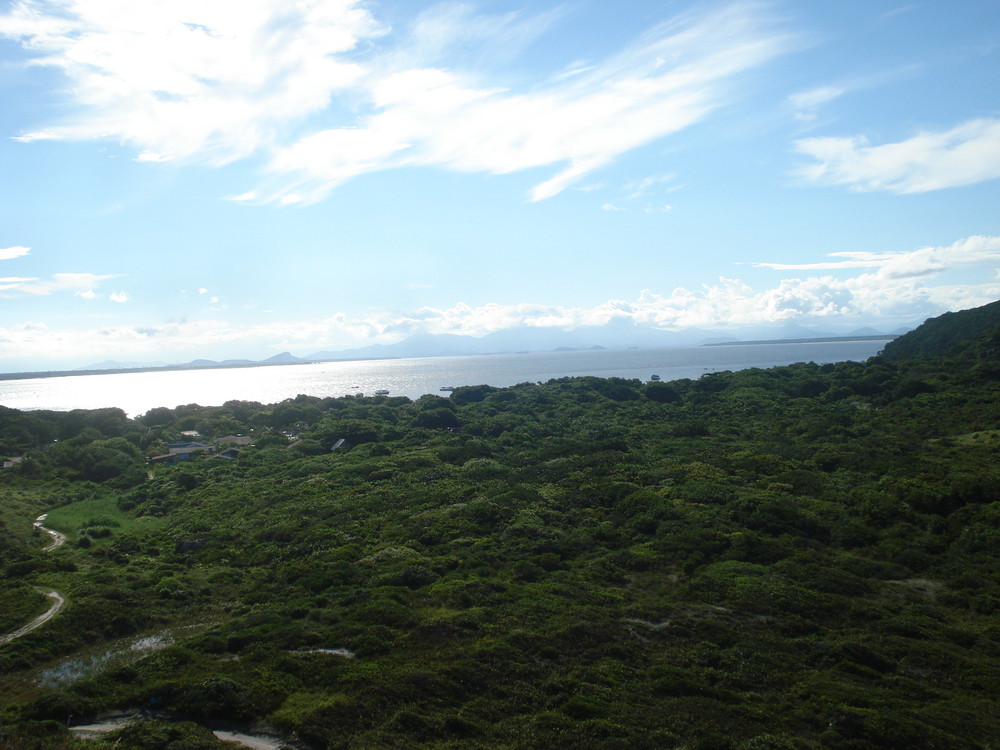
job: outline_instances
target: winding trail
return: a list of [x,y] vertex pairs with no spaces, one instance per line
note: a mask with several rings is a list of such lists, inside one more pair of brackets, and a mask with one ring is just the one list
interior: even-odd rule
[[[107,733],[121,729],[133,721],[154,718],[170,721],[176,718],[168,714],[152,714],[139,710],[131,710],[121,713],[108,714],[91,724],[71,726],[69,730],[82,739],[96,739]],[[289,744],[276,735],[268,733],[256,734],[248,734],[240,731],[210,730],[218,739],[238,744],[253,750],[281,750],[281,748],[298,747],[294,744]]]
[[0,636],[0,645],[5,644],[38,628],[58,613],[65,603],[65,598],[58,592],[54,590],[44,592],[48,598],[54,601],[47,611],[27,624],[16,630],[4,635]]
[[33,525],[36,528],[48,534],[52,537],[52,541],[40,551],[46,552],[51,551],[61,546],[66,543],[67,537],[59,532],[46,528],[40,523],[47,518],[47,514],[43,514],[36,519]]
[[[57,614],[65,604],[66,600],[57,590],[42,591],[52,602],[48,610],[25,625],[9,633],[0,636],[0,645],[5,644],[38,628]],[[34,527],[50,535],[53,540],[41,551],[46,552],[56,549],[67,542],[66,536],[56,531],[43,527],[40,523],[46,519],[47,514],[43,514],[34,521]]]

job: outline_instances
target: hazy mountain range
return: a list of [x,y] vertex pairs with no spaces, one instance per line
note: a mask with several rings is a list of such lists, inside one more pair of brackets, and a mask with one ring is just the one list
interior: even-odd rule
[[779,327],[762,326],[725,331],[701,329],[686,329],[682,331],[669,331],[627,324],[582,327],[571,330],[552,328],[523,327],[502,330],[480,337],[449,334],[418,334],[393,344],[377,344],[351,349],[319,351],[300,357],[285,351],[263,360],[233,359],[220,361],[200,359],[185,363],[104,361],[78,368],[83,371],[127,369],[225,367],[290,364],[344,360],[433,357],[481,354],[528,353],[564,350],[654,348],[746,342],[845,337],[896,336],[915,328],[917,323],[888,332],[865,328],[836,332],[825,331],[790,323]]

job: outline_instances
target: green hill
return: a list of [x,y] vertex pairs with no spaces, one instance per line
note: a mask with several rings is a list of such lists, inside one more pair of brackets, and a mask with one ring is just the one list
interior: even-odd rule
[[1000,352],[1000,300],[981,307],[943,315],[929,319],[916,329],[887,344],[882,353],[885,359],[892,361],[953,355],[961,349],[972,355],[997,357]]
[[[666,383],[584,376],[505,388],[461,387],[448,398],[321,398],[304,395],[270,406],[249,402],[156,409],[133,421],[115,410],[64,414],[0,411],[0,435],[28,458],[0,475],[0,504],[12,541],[0,584],[25,618],[42,603],[33,586],[57,589],[70,601],[57,618],[0,648],[0,748],[212,748],[216,741],[197,725],[267,723],[293,745],[309,748],[844,748],[990,748],[1000,736],[1000,627],[1000,386],[984,326],[961,324],[919,360],[885,356],[861,362],[724,372]],[[254,436],[254,446],[222,459],[205,450],[176,466],[145,462],[192,429],[211,440],[238,433]],[[84,745],[64,728],[109,710],[156,716]],[[32,518],[42,510],[70,543],[46,553],[28,535]]]

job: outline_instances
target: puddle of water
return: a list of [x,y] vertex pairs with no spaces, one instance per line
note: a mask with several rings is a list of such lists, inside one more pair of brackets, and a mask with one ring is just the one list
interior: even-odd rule
[[345,648],[335,648],[331,649],[327,648],[319,648],[317,649],[312,649],[295,651],[291,653],[306,654],[322,654],[338,656],[348,659],[355,659],[356,657],[355,653]]
[[120,640],[109,650],[89,656],[64,660],[54,667],[40,671],[38,684],[43,687],[57,687],[67,685],[106,669],[129,662],[166,647],[175,642],[171,634],[166,633],[126,640],[123,645]]
[[203,623],[170,629],[157,634],[132,637],[117,640],[108,645],[98,647],[94,652],[65,659],[55,666],[39,671],[36,683],[42,687],[62,687],[109,669],[126,665],[164,648],[174,644],[182,631],[186,634],[207,626]]

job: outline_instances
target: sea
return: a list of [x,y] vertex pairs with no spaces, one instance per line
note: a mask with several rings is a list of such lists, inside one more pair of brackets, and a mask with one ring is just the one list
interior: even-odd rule
[[706,373],[778,366],[801,362],[863,361],[877,354],[888,341],[862,340],[748,344],[650,349],[565,351],[534,353],[367,360],[226,368],[85,374],[24,379],[0,380],[0,405],[21,410],[68,410],[118,407],[134,418],[154,408],[194,404],[213,407],[234,400],[276,403],[302,394],[321,397],[375,395],[375,390],[416,399],[425,394],[448,395],[446,388],[483,384],[504,387],[526,382],[541,383],[551,379],[578,376],[619,377],[647,381],[656,376],[665,381],[687,378],[695,379]]

